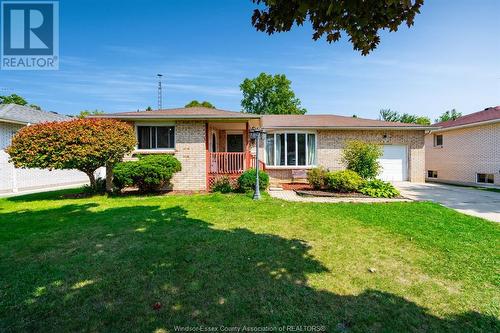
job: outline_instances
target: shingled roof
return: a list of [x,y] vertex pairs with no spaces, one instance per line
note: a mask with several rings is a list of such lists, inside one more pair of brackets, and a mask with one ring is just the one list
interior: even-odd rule
[[402,129],[434,129],[434,127],[415,124],[392,122],[333,115],[260,115],[231,111],[222,110],[202,107],[194,107],[190,108],[178,108],[149,111],[123,112],[89,116],[92,118],[113,118],[126,120],[153,119],[159,120],[164,119],[197,119],[201,120],[220,119],[231,119],[235,120],[254,119],[262,119],[262,127],[270,129],[276,128],[332,128],[347,129],[351,128],[356,129],[360,128],[363,129],[393,128]]
[[288,128],[310,128],[319,129],[323,128],[328,129],[376,129],[380,128],[413,129],[432,129],[428,126],[410,123],[390,122],[385,121],[334,115],[264,115],[262,117],[263,127],[271,129]]
[[482,111],[477,112],[460,117],[455,120],[451,120],[437,123],[432,126],[437,126],[443,129],[455,127],[459,126],[463,126],[477,124],[489,121],[500,120],[500,105],[495,107],[491,107],[487,108]]
[[90,116],[93,118],[107,118],[130,119],[247,119],[260,118],[259,115],[237,112],[203,107],[193,107],[189,108],[177,108],[148,111],[126,112],[103,114]]
[[71,119],[70,117],[63,115],[51,112],[40,110],[35,109],[27,106],[23,106],[15,104],[0,104],[0,121],[4,121],[25,124],[33,124],[52,121],[63,121]]

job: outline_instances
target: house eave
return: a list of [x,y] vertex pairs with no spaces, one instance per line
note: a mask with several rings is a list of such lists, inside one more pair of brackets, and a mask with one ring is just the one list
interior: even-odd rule
[[437,129],[430,131],[433,132],[442,132],[459,129],[472,127],[485,125],[494,124],[500,122],[500,119],[493,119],[491,120],[483,121],[472,123],[462,125],[446,127],[444,128],[438,127]]
[[414,127],[406,126],[394,127],[382,126],[268,126],[263,128],[267,130],[328,130],[425,130],[429,131],[431,130],[438,129],[438,127],[426,126],[412,126]]
[[0,118],[0,122],[10,123],[14,124],[25,125],[29,125],[29,123],[24,121],[8,119],[4,118]]
[[97,115],[87,117],[89,118],[106,118],[124,120],[132,120],[137,121],[144,120],[151,121],[174,120],[201,120],[199,121],[208,120],[222,120],[229,121],[233,120],[238,121],[256,119],[260,119],[260,116],[257,115],[253,116],[233,116],[229,117],[219,116],[201,116],[197,115],[189,116],[181,116],[143,115],[129,115],[125,116],[121,115],[108,115],[104,116]]

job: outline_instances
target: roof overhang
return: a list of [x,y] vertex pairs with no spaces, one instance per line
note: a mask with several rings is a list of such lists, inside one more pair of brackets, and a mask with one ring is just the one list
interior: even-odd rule
[[139,121],[144,120],[150,121],[153,120],[161,121],[162,120],[201,120],[199,121],[208,120],[215,120],[236,121],[240,121],[254,119],[260,119],[260,115],[231,116],[231,117],[204,115],[183,116],[157,115],[108,115],[104,116],[98,115],[94,115],[87,118],[99,118],[129,120]]
[[472,127],[485,125],[499,123],[500,119],[493,119],[491,120],[483,121],[466,124],[462,125],[446,127],[444,128],[438,127],[434,130],[431,131],[436,132],[441,132],[459,129]]
[[24,121],[8,119],[4,118],[0,118],[0,122],[4,122],[9,123],[23,125],[28,125],[29,123]]
[[311,126],[292,126],[294,127],[286,126],[269,126],[267,127],[263,127],[267,130],[301,130],[299,129],[307,130],[424,130],[429,131],[439,129],[439,127],[425,126],[400,126],[396,127],[378,126]]

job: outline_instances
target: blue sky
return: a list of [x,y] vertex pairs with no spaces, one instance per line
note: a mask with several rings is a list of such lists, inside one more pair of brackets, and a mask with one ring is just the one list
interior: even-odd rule
[[292,82],[292,87],[310,114],[328,113],[376,118],[381,108],[435,117],[444,111],[453,108],[465,114],[500,104],[500,1],[492,0],[473,1],[427,0],[411,29],[402,26],[397,33],[382,32],[381,45],[368,56],[361,56],[350,44],[344,36],[340,42],[330,45],[323,40],[313,42],[308,24],[289,32],[271,36],[255,31],[250,22],[252,11],[255,7],[250,0],[186,1],[60,0],[60,71],[0,71],[0,94],[17,93],[46,109],[65,114],[75,114],[84,109],[99,109],[107,112],[130,111],[156,105],[156,73],[164,74],[164,107],[182,106],[193,99],[208,100],[221,109],[240,110],[241,94],[238,87],[244,78],[257,76],[260,72],[285,74]]

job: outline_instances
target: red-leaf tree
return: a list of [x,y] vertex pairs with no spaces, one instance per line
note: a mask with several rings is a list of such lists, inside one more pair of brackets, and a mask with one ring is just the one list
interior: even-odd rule
[[96,189],[95,171],[102,166],[106,166],[107,173],[106,180],[106,188],[110,192],[112,177],[111,171],[114,164],[121,161],[125,155],[134,149],[136,142],[133,128],[130,124],[110,119],[76,119],[71,121],[59,122],[50,122],[24,127],[15,135],[10,146],[6,150],[10,157],[11,161],[16,167],[54,169],[76,169],[85,173],[89,178],[91,186]]

